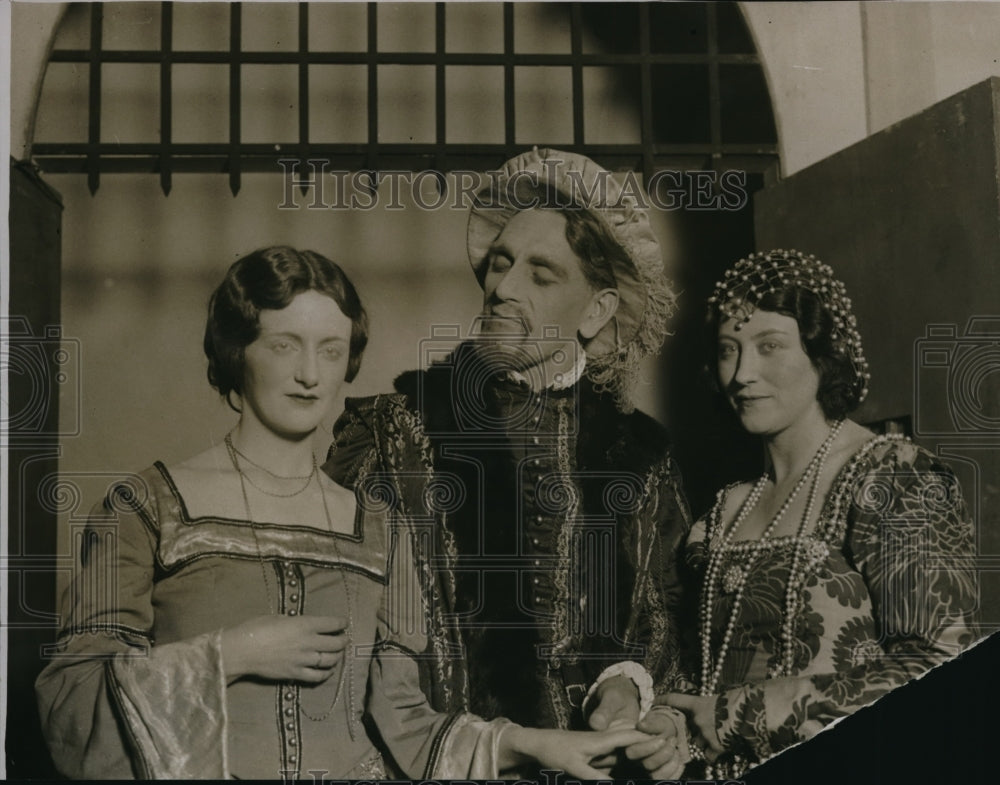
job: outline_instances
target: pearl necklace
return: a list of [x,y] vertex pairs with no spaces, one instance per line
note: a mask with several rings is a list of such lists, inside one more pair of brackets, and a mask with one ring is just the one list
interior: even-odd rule
[[[733,635],[748,575],[756,561],[773,543],[770,537],[798,494],[812,480],[806,507],[795,540],[795,550],[786,590],[785,612],[781,632],[783,656],[779,675],[790,673],[794,663],[792,639],[797,590],[804,577],[798,574],[801,570],[803,536],[815,505],[820,476],[833,444],[843,424],[843,420],[837,422],[806,467],[788,496],[762,534],[755,540],[733,544],[734,536],[759,501],[769,477],[765,471],[747,496],[727,532],[720,521],[717,546],[711,546],[712,532],[706,532],[706,544],[709,554],[702,590],[701,607],[701,643],[702,665],[700,694],[706,696],[716,694],[723,666]],[[713,669],[711,647],[712,612],[717,584],[720,591],[733,595],[731,610]],[[727,551],[746,557],[741,565],[733,564],[720,576],[722,562]]]

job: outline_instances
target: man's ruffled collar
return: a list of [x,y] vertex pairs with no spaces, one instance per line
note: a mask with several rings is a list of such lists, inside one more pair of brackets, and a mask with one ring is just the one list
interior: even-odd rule
[[[582,378],[586,365],[586,353],[581,350],[574,366],[566,373],[559,375],[558,379],[553,381],[547,385],[545,389],[556,391],[566,389],[574,385]],[[507,377],[513,381],[522,384],[529,384],[529,380],[527,376],[516,371],[509,371]]]

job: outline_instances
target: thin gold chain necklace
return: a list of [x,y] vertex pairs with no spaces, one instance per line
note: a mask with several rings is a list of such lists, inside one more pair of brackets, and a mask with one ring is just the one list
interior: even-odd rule
[[[346,672],[348,673],[349,688],[348,693],[348,726],[350,735],[353,741],[355,736],[353,724],[355,702],[354,689],[354,665],[351,650],[352,633],[354,626],[352,609],[353,599],[348,576],[342,565],[344,560],[338,545],[326,496],[325,489],[317,476],[328,531],[333,537],[332,541],[339,569],[344,583],[347,606],[347,625],[346,630],[347,640],[345,645],[343,662],[333,700],[327,709],[320,716],[313,716],[299,703],[299,709],[306,718],[314,722],[324,721],[332,714],[340,697]],[[239,477],[246,517],[251,530],[264,582],[269,611],[274,612],[278,609],[271,592],[265,562],[250,507],[246,484],[249,479],[245,474],[240,465],[238,456],[244,455],[233,446],[231,437],[228,433],[224,440],[230,460]],[[318,475],[318,465],[313,457],[313,471],[309,476],[309,483],[314,475]]]
[[225,436],[225,441],[237,455],[247,463],[264,472],[274,478],[282,480],[306,480],[312,478],[316,463],[314,456],[313,461],[313,469],[306,475],[292,475],[288,476],[278,474],[252,460],[251,458],[237,448],[232,440],[232,433],[231,431]]
[[289,493],[273,492],[260,486],[248,475],[241,468],[237,468],[241,477],[241,481],[249,482],[255,489],[266,495],[277,498],[289,498],[300,495],[308,488],[317,472],[318,467],[315,455],[312,456],[312,468],[308,475],[302,476],[287,476],[279,475],[256,463],[235,447],[230,432],[226,436],[224,441],[231,459],[237,456],[257,468],[274,478],[282,480],[305,480],[304,484],[299,488]]

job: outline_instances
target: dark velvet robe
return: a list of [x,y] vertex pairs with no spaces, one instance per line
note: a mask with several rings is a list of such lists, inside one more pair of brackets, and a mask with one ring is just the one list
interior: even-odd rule
[[678,676],[679,548],[690,527],[689,515],[663,427],[641,412],[621,414],[610,396],[597,392],[586,378],[566,389],[534,392],[525,384],[494,375],[465,344],[447,362],[399,376],[394,394],[348,400],[325,468],[337,482],[356,487],[363,504],[386,505],[411,518],[412,528],[424,534],[416,548],[422,563],[431,643],[423,658],[424,685],[435,708],[444,711],[470,710],[486,718],[503,716],[530,727],[584,727],[581,706],[586,690],[606,666],[628,659],[644,663],[661,692]]

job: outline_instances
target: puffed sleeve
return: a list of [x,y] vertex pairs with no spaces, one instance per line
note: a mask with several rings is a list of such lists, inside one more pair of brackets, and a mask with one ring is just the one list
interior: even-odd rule
[[227,778],[225,722],[225,684],[218,633],[205,634],[194,639],[157,646],[152,637],[154,608],[152,602],[157,534],[155,504],[137,501],[134,487],[117,485],[92,512],[83,535],[75,575],[62,603],[62,625],[55,655],[35,683],[43,731],[58,770],[70,778]]
[[669,455],[665,455],[652,474],[648,496],[641,514],[643,527],[647,527],[653,541],[649,550],[637,549],[636,556],[648,555],[649,564],[639,563],[640,582],[645,584],[641,605],[640,640],[647,642],[646,666],[653,679],[655,692],[680,689],[686,670],[680,653],[690,649],[682,639],[686,631],[697,630],[695,617],[692,611],[697,603],[686,601],[682,571],[683,544],[689,535],[691,524],[689,508],[682,489],[681,477],[676,464]]
[[955,473],[932,454],[908,442],[899,442],[855,485],[847,534],[847,550],[868,585],[876,619],[881,620],[887,663],[896,670],[898,679],[906,680],[960,652],[977,638],[978,587],[973,563],[975,548],[973,525]]
[[502,718],[487,722],[466,712],[447,714],[433,711],[421,687],[418,660],[427,649],[428,620],[427,600],[416,570],[413,535],[405,524],[398,521],[391,528],[391,557],[388,585],[378,615],[378,639],[371,663],[368,705],[368,711],[394,764],[405,776],[415,779],[495,779],[499,772],[498,747],[501,733],[510,722]]
[[323,470],[337,483],[348,488],[354,488],[358,480],[366,458],[376,449],[376,438],[371,424],[377,404],[377,398],[350,398],[345,401],[345,409],[335,423],[333,429],[333,438]]
[[849,714],[960,652],[977,638],[975,616],[978,605],[977,585],[973,568],[974,542],[972,525],[954,473],[932,455],[903,440],[877,451],[840,501],[844,515],[845,556],[865,580],[880,640],[833,672],[800,677],[776,678],[730,690],[718,696],[716,707],[717,728],[721,741],[734,752],[751,751],[759,760],[813,735],[834,719]]
[[[427,496],[434,473],[430,444],[425,435],[422,418],[410,408],[406,395],[393,393],[364,398],[347,399],[344,411],[334,427],[334,439],[324,470],[339,483],[354,489],[363,498],[372,493],[376,496],[386,493],[397,520],[428,520]],[[447,528],[436,519],[432,530],[421,542],[417,571],[423,579],[422,588],[427,600],[423,611],[430,615],[429,626],[433,632],[426,641],[427,649],[414,649],[422,653],[417,665],[421,675],[419,682],[435,709],[447,712],[467,709],[464,659],[455,652],[461,651],[460,633],[452,620],[455,602],[451,571],[440,562],[449,549],[439,538],[448,538]]]
[[[677,465],[665,450],[652,465],[643,479],[640,499],[637,505],[619,518],[618,541],[619,576],[629,576],[629,583],[618,585],[619,618],[628,620],[618,639],[631,647],[638,645],[643,653],[641,657],[622,654],[621,660],[636,659],[646,668],[653,680],[653,691],[658,694],[679,689],[681,675],[685,669],[681,665],[681,635],[685,629],[696,630],[695,621],[682,597],[684,584],[681,575],[681,547],[691,527],[690,516]],[[582,652],[593,655],[583,660],[589,681],[593,682],[608,663],[609,650],[606,643],[594,635],[581,641]]]

